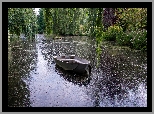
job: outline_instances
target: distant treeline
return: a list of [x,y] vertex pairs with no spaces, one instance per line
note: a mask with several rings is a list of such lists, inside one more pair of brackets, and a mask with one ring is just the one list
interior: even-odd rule
[[8,27],[10,34],[15,34],[19,36],[21,33],[26,35],[30,40],[37,33],[50,35],[52,34],[56,36],[59,35],[67,36],[68,35],[84,35],[95,38],[96,38],[97,45],[98,44],[104,40],[110,41],[114,41],[119,45],[129,46],[130,47],[134,49],[141,49],[146,50],[147,48],[147,8],[41,8],[37,17],[34,12],[34,8],[9,8],[8,11]]

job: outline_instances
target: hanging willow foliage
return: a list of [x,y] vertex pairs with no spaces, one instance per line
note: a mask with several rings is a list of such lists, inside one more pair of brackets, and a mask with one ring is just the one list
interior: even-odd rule
[[45,20],[43,14],[43,9],[41,8],[39,12],[39,15],[37,15],[37,19],[38,31],[39,34],[43,34],[45,31]]
[[17,34],[15,35],[20,36],[21,32],[22,33],[26,35],[28,39],[30,39],[36,34],[37,30],[37,26],[36,21],[37,19],[33,8],[8,8],[8,29],[11,35],[12,34]]
[[102,16],[103,8],[88,8],[88,12],[89,10],[88,15],[88,21],[89,35],[91,37],[95,37],[98,31],[97,32],[98,27],[100,29],[99,32],[101,30],[102,32],[102,26],[103,28],[102,21]]
[[83,33],[89,33],[89,36],[95,37],[96,35],[96,27],[98,30],[98,28],[102,29],[102,14],[103,8],[44,8],[44,14],[46,25],[46,33],[49,34],[54,33],[52,34],[61,35],[78,35]]
[[43,8],[43,12],[45,21],[45,31],[47,34],[51,34],[52,30],[52,8]]
[[52,34],[63,35],[78,35],[79,33],[79,26],[80,9],[78,8],[44,8],[44,15],[46,23],[46,32],[47,34],[51,34],[52,31],[54,33]]

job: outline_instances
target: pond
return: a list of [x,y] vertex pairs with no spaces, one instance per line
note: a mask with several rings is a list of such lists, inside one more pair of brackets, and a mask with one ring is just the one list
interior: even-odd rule
[[[11,58],[9,63],[8,74],[8,106],[11,107],[147,107],[147,54],[139,51],[133,51],[129,49],[125,48],[120,48],[116,46],[110,42],[104,42],[101,47],[102,53],[100,58],[99,65],[97,65],[97,58],[95,41],[92,39],[85,36],[74,36],[64,37],[60,39],[50,40],[46,39],[43,35],[37,35],[35,42],[31,42],[23,41],[11,47],[9,57]],[[60,54],[74,54],[82,58],[84,58],[90,61],[92,68],[90,76],[86,76],[72,73],[72,72],[65,71],[61,68],[55,65],[53,58],[53,56]]]

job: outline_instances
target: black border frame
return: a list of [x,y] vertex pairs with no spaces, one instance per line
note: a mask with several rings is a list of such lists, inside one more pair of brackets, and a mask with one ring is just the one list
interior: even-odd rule
[[[2,2],[2,43],[3,41],[2,48],[2,72],[2,99],[2,112],[152,112],[152,2],[69,2],[71,3],[67,2]],[[7,60],[4,61],[8,55],[6,49],[8,49],[8,41],[6,37],[8,37],[8,30],[7,25],[8,15],[8,8],[14,8],[18,7],[23,8],[33,8],[33,7],[37,8],[44,7],[48,8],[51,7],[56,8],[56,7],[60,8],[60,6],[63,6],[71,8],[72,7],[85,8],[110,7],[119,7],[121,8],[126,7],[130,7],[141,8],[141,7],[149,9],[147,14],[148,16],[147,20],[148,26],[147,25],[148,35],[148,54],[147,52],[148,57],[147,64],[148,62],[147,86],[148,86],[147,93],[148,98],[147,99],[147,107],[104,107],[100,108],[92,107],[8,107],[7,102],[6,102],[8,98],[8,93],[7,88],[8,84],[7,83],[8,79],[6,75],[7,71],[5,67],[5,61],[9,61]]]

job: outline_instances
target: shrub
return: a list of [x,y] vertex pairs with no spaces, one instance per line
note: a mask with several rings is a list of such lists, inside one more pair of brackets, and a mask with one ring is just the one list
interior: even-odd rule
[[132,48],[136,49],[139,50],[137,49],[142,50],[146,50],[147,48],[147,30],[139,30],[137,31],[131,32],[133,36],[133,38],[131,42],[132,44]]
[[124,33],[121,34],[117,34],[116,39],[117,44],[121,46],[131,46],[131,44],[132,46],[131,41],[133,37],[132,34],[122,32]]
[[121,34],[123,35],[117,35],[116,37],[116,41],[118,44],[119,45],[124,46],[128,46],[134,49],[141,50],[146,50],[147,48],[147,31],[145,30],[140,31],[142,30],[138,31],[140,30],[136,31],[133,31],[126,33]]
[[115,41],[116,39],[117,34],[118,36],[122,34],[123,32],[123,31],[122,27],[118,26],[110,26],[107,31],[102,33],[103,38],[106,40],[111,41]]

